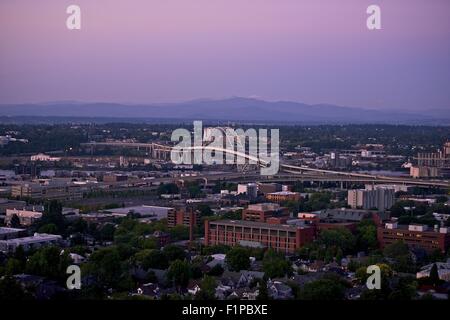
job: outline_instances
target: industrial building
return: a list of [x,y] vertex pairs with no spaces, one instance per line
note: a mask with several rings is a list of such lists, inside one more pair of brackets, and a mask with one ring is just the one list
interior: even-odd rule
[[367,210],[349,209],[344,208],[342,209],[329,209],[318,211],[311,213],[298,213],[298,219],[314,227],[317,233],[323,230],[335,229],[340,228],[345,228],[351,231],[355,231],[359,223],[365,220],[370,219],[375,222],[376,225],[380,225],[382,221],[387,219],[389,215],[383,212]]
[[16,238],[27,235],[26,234],[26,230],[24,229],[14,228],[0,227],[0,240],[7,240]]
[[410,168],[410,175],[415,178],[425,178],[442,177],[446,177],[450,176],[450,141],[447,141],[440,150],[437,150],[437,152],[426,152],[418,153],[417,157],[415,158],[417,165]]
[[20,222],[20,225],[25,226],[29,226],[33,224],[37,221],[42,218],[43,212],[39,211],[29,210],[7,209],[6,214],[5,222],[8,226],[10,224],[13,217],[13,216],[17,216]]
[[40,234],[36,233],[32,236],[28,237],[17,238],[5,240],[0,240],[0,251],[9,253],[14,251],[20,246],[25,250],[23,251],[28,251],[32,249],[37,249],[43,246],[52,245],[59,245],[63,238],[59,235],[45,234]]
[[12,197],[27,198],[34,199],[57,200],[71,200],[80,199],[84,196],[80,186],[70,182],[51,182],[46,184],[42,184],[34,182],[30,182],[26,183],[17,184],[12,186],[11,193]]
[[168,218],[169,212],[176,210],[171,207],[154,206],[144,205],[140,206],[135,206],[120,208],[107,209],[102,211],[104,213],[108,213],[113,215],[117,217],[125,217],[130,214],[135,214],[141,217],[150,218],[155,218],[152,220],[159,220],[163,219]]
[[299,248],[305,244],[314,240],[314,229],[308,226],[300,226],[284,224],[273,224],[249,221],[237,220],[227,220],[213,221],[205,220],[205,238],[204,242],[206,246],[213,245],[225,245],[234,246],[238,245],[251,247],[264,248],[270,248],[280,252],[289,253],[293,253]]
[[426,225],[418,225],[414,224],[406,225],[400,225],[396,222],[390,222],[377,228],[377,237],[381,248],[382,248],[397,241],[402,241],[412,248],[420,248],[426,251],[431,252],[439,249],[441,252],[445,253],[450,244],[450,228],[444,227],[439,228],[438,226],[431,228]]

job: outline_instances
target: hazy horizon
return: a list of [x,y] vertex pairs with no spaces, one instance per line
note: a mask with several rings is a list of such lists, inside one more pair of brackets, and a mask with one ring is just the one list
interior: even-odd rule
[[[2,0],[0,4],[0,40],[2,47],[0,58],[0,104],[37,103],[60,101],[100,102],[130,104],[176,103],[200,99],[221,99],[233,97],[255,98],[267,101],[290,101],[308,104],[325,104],[366,109],[423,112],[427,110],[450,110],[450,20],[448,16],[450,1],[444,0],[341,0],[266,0],[130,0],[90,1],[42,0],[35,4],[22,0]],[[82,9],[82,30],[70,31],[65,26],[67,6],[76,3]],[[377,3],[382,9],[382,30],[370,31],[366,28],[366,7]]]
[[402,112],[414,114],[419,114],[428,110],[433,111],[444,111],[445,108],[438,108],[440,107],[425,109],[413,109],[403,110],[400,108],[383,108],[379,109],[375,108],[354,106],[349,106],[330,103],[306,103],[301,101],[297,101],[285,99],[264,99],[260,97],[248,96],[250,97],[234,96],[226,96],[222,97],[213,98],[209,97],[202,97],[183,100],[173,100],[161,101],[151,102],[153,101],[145,102],[140,102],[96,100],[88,101],[90,100],[63,100],[27,102],[7,103],[0,103],[0,107],[8,105],[48,105],[77,104],[81,105],[98,104],[115,104],[127,106],[146,106],[171,105],[177,105],[185,103],[190,103],[199,101],[223,101],[235,99],[243,99],[254,100],[264,102],[276,103],[283,102],[302,104],[313,107],[315,106],[328,105],[340,108],[348,108],[372,111],[381,111]]

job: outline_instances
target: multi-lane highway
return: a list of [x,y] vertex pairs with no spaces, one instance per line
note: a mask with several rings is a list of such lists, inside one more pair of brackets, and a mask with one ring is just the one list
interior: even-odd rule
[[[446,180],[428,179],[415,179],[407,177],[397,177],[381,175],[376,175],[312,168],[305,166],[298,166],[280,163],[280,169],[281,173],[278,175],[267,177],[260,175],[254,175],[251,177],[259,181],[281,179],[309,181],[355,182],[366,183],[390,183],[431,187],[437,187],[450,188],[450,181]],[[82,146],[94,148],[98,146],[146,149],[154,153],[159,151],[167,153],[173,150],[171,146],[152,143],[118,142],[92,142],[86,143]],[[256,158],[253,156],[234,150],[209,146],[198,146],[189,148],[193,151],[199,149],[227,153],[253,161],[257,162],[259,166],[266,166],[270,164],[267,161]],[[178,178],[162,178],[161,182],[179,179],[187,180],[206,179],[210,181],[215,180],[223,180],[227,179],[231,180],[248,178],[250,177],[240,173],[233,174],[217,175],[205,174],[207,175]]]

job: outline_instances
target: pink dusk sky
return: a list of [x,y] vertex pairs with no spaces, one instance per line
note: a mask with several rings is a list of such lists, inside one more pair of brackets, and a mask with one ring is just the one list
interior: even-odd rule
[[[405,110],[450,109],[450,0],[77,0],[0,0],[0,104],[67,100],[142,103],[178,101],[201,98],[220,98],[233,96],[254,97],[269,100],[290,100],[308,103],[327,103],[364,108]],[[371,3],[381,6],[382,30],[371,31],[366,28],[366,9]],[[66,7],[72,4],[80,5],[82,14],[82,30],[66,29]]]

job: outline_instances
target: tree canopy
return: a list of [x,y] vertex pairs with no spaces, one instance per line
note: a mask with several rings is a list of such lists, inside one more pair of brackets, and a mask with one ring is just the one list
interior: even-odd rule
[[269,278],[282,277],[292,272],[291,264],[286,259],[283,254],[278,253],[273,250],[268,250],[265,254],[263,260],[263,271],[265,272],[265,276]]
[[250,266],[250,257],[248,252],[249,251],[244,248],[240,247],[234,247],[227,253],[226,257],[226,261],[230,269],[234,271],[247,270]]

